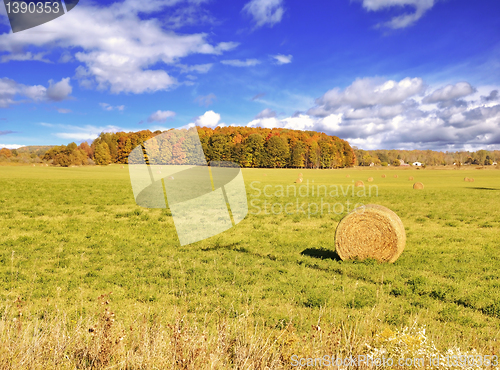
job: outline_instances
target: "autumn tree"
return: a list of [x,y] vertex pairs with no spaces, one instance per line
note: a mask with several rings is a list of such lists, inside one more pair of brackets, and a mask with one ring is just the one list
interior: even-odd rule
[[4,156],[6,158],[10,158],[12,156],[12,152],[10,150],[6,148],[2,148],[1,150],[0,148],[0,156]]
[[109,148],[108,144],[104,141],[98,143],[95,147],[94,158],[96,164],[99,165],[106,165],[112,163],[112,159]]

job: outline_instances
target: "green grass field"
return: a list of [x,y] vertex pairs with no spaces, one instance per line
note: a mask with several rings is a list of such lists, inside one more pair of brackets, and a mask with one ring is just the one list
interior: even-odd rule
[[[234,338],[240,348],[274,348],[253,357],[286,363],[293,353],[318,354],[320,350],[348,354],[362,350],[386,330],[396,331],[406,327],[426,327],[426,334],[441,350],[457,346],[464,350],[476,349],[483,354],[498,354],[500,337],[500,170],[437,170],[394,169],[293,170],[243,169],[249,202],[249,215],[239,224],[225,233],[181,248],[169,210],[140,208],[135,203],[126,166],[114,165],[105,167],[54,168],[48,167],[0,167],[0,297],[3,304],[0,342],[10,344],[33,333],[49,331],[56,317],[64,321],[61,333],[78,332],[82,343],[91,343],[92,336],[84,325],[98,319],[102,310],[96,297],[112,292],[108,299],[114,313],[116,333],[126,330],[125,347],[140,341],[137,328],[146,323],[169,332],[173,325],[189,325],[190,340],[220,341],[223,322],[227,327],[227,338]],[[335,228],[348,209],[357,203],[383,205],[397,213],[405,225],[407,242],[404,252],[394,264],[381,264],[374,261],[341,262],[334,251]],[[62,350],[69,362],[54,362],[54,368],[72,368],[77,355],[72,344]],[[15,364],[20,355],[2,349],[0,356]],[[353,196],[351,185],[357,180],[364,180],[366,187],[366,197],[357,187]],[[205,354],[191,355],[191,368],[197,368]],[[215,368],[235,367],[241,352],[234,359]],[[425,190],[412,190],[415,181],[423,182]],[[301,194],[293,196],[293,187],[303,186]],[[300,171],[305,182],[293,184]],[[25,325],[14,331],[13,320]],[[475,182],[464,182],[465,176],[474,178]],[[316,210],[323,200],[323,213]],[[304,211],[297,211],[297,201]]]

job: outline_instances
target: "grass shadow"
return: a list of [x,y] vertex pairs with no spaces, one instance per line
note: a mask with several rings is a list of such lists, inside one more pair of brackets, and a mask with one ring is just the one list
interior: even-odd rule
[[240,242],[226,244],[222,244],[219,242],[214,243],[216,244],[203,248],[201,248],[202,251],[206,251],[225,250],[235,250],[241,252],[247,252],[249,251],[245,248],[241,248],[243,247],[237,248],[237,246],[242,243]]
[[341,260],[336,251],[329,250],[321,248],[322,249],[312,248],[308,248],[301,252],[301,255],[304,255],[309,256],[314,258],[327,259],[331,259],[337,261],[341,261]]
[[493,188],[483,187],[470,187],[467,189],[483,190],[496,191],[500,190],[500,189]]

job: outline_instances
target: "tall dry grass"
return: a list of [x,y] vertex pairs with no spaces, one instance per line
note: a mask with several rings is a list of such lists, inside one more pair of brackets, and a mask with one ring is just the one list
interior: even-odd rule
[[[275,369],[308,368],[308,366],[292,366],[292,356],[301,359],[319,359],[326,355],[332,359],[358,358],[359,354],[378,358],[405,358],[432,358],[438,356],[483,356],[475,350],[463,351],[456,347],[440,352],[425,334],[425,328],[414,327],[393,331],[387,328],[382,333],[375,330],[376,323],[368,319],[363,322],[342,321],[339,326],[322,327],[318,318],[319,325],[311,325],[311,330],[305,335],[298,335],[291,321],[280,329],[266,328],[263,324],[252,320],[252,312],[236,317],[206,315],[201,323],[179,315],[166,323],[158,316],[138,315],[132,325],[126,325],[113,313],[108,294],[98,297],[99,308],[94,315],[72,322],[64,312],[27,318],[23,314],[23,303],[19,299],[1,312],[0,325],[0,369],[184,369]],[[439,369],[470,369],[493,368],[490,366],[449,366],[444,364]],[[373,362],[348,367],[363,370],[381,368]],[[402,367],[395,365],[392,369],[437,369],[433,367],[410,366]],[[332,369],[344,369],[331,365]],[[497,352],[490,349],[489,354]]]
[[98,297],[99,308],[93,315],[73,321],[62,311],[49,315],[24,317],[21,300],[3,308],[0,321],[0,369],[198,369],[288,369],[291,365],[291,356],[295,354],[300,357],[320,357],[325,355],[345,357],[367,352],[366,339],[359,335],[359,329],[356,325],[324,328],[314,324],[307,335],[298,336],[292,322],[279,329],[266,328],[263,324],[253,320],[251,313],[232,318],[207,314],[201,324],[183,316],[177,316],[168,322],[157,316],[152,318],[147,315],[138,315],[132,325],[126,325],[113,312],[108,294]]

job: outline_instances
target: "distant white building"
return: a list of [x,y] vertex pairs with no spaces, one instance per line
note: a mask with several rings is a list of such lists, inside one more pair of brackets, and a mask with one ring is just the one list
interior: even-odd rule
[[415,162],[414,161],[413,166],[422,166],[422,163],[420,162]]

